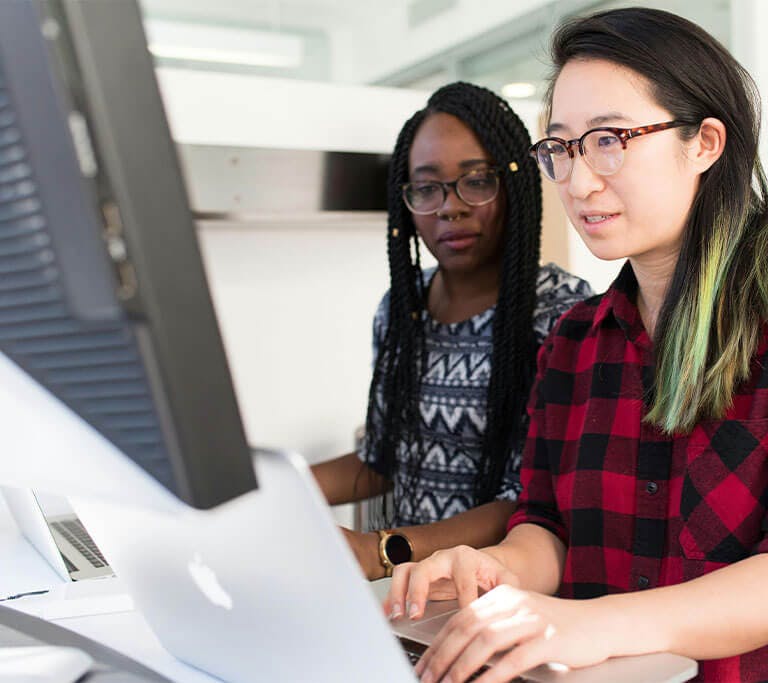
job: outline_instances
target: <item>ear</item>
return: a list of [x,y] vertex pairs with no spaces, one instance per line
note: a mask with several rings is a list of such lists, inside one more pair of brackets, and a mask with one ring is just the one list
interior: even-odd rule
[[694,163],[699,173],[704,173],[717,161],[724,152],[726,141],[726,128],[722,121],[713,117],[707,117],[701,121],[698,133],[692,138],[688,152],[688,159]]

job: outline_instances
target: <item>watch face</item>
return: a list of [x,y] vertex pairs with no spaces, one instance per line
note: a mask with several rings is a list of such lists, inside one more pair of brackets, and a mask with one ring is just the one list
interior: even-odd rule
[[386,553],[391,563],[395,565],[411,561],[412,552],[411,548],[406,538],[399,534],[392,534],[387,538],[386,545]]

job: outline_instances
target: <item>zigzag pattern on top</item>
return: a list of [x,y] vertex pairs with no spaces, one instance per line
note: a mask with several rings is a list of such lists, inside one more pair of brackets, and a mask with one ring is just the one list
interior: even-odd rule
[[[419,473],[416,498],[403,502],[395,523],[399,525],[427,523],[447,518],[474,506],[473,485],[486,425],[487,390],[491,371],[492,337],[495,306],[464,321],[446,324],[433,320],[425,310],[421,315],[426,331],[426,366],[422,377],[420,413],[425,456]],[[549,263],[540,269],[537,285],[537,305],[534,312],[534,330],[537,342],[541,343],[561,314],[575,303],[592,294],[588,284]],[[521,455],[521,445],[508,455],[500,497],[515,500],[520,488],[518,475]],[[411,457],[411,445],[401,442],[398,453],[399,468],[392,474],[395,500],[401,500]],[[389,304],[387,293],[381,301],[374,319],[374,358],[381,346],[387,329]],[[424,273],[427,286],[436,271],[432,269]],[[365,442],[359,456],[366,458]]]

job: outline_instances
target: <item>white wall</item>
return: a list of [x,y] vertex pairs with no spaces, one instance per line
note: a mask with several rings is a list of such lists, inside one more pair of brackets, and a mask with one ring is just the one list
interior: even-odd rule
[[157,75],[172,133],[177,143],[270,148],[387,153],[391,151],[400,128],[406,119],[426,102],[429,93],[404,89],[347,85],[169,68],[158,68]]
[[202,225],[199,234],[216,307],[234,377],[248,436],[252,443],[295,449],[314,462],[352,450],[354,429],[364,421],[371,364],[371,318],[388,282],[384,219],[364,223],[320,225],[268,224],[248,227],[218,224]]
[[768,43],[765,39],[764,29],[768,24],[768,3],[764,0],[731,0],[731,49],[733,54],[750,73],[756,84],[763,99],[762,107],[763,111],[760,155],[764,165],[768,160],[768,133],[766,132],[768,101]]

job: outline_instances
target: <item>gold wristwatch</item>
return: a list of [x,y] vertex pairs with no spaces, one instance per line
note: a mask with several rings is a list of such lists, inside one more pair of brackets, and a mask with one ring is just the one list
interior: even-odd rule
[[388,530],[378,530],[379,538],[379,555],[380,561],[385,570],[385,576],[390,577],[393,572],[394,566],[411,561],[413,554],[413,547],[407,536],[400,532]]

